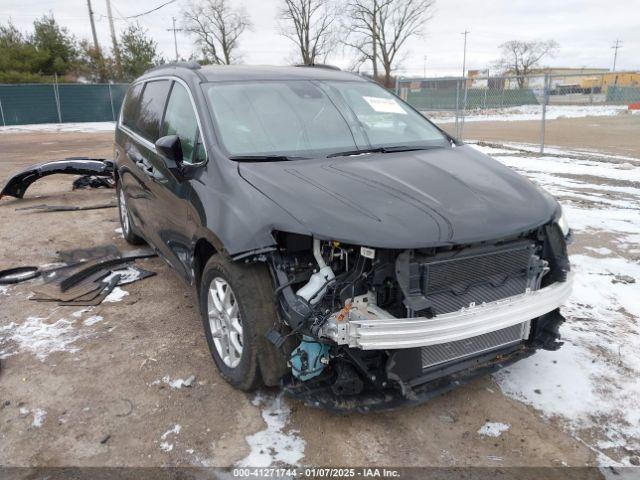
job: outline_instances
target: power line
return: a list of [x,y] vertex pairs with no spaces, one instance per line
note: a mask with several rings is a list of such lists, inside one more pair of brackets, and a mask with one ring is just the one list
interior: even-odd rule
[[114,20],[121,20],[127,23],[130,23],[126,19],[122,13],[118,8],[117,3],[116,5],[115,1],[112,1],[112,5],[117,14],[120,18]]
[[137,18],[148,14],[158,10],[164,7],[165,6],[176,2],[176,0],[170,0],[150,10],[134,15],[125,17],[127,19]]

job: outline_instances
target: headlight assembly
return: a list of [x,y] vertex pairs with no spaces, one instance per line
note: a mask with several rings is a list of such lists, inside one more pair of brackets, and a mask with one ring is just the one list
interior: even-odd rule
[[563,236],[567,237],[569,233],[570,229],[566,217],[562,208],[560,210],[559,216],[557,217],[556,222],[558,225],[563,235]]

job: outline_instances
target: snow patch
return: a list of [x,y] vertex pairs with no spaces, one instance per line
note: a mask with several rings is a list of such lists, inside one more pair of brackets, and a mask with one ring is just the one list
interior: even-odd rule
[[0,285],[0,295],[8,296],[9,294],[9,287],[6,285]]
[[588,247],[588,246],[584,248],[590,251],[592,251],[601,255],[607,256],[612,254],[613,252],[609,249],[605,247]]
[[[633,162],[640,162],[640,158],[616,154],[604,153],[597,150],[587,148],[575,149],[568,149],[561,147],[556,147],[549,145],[545,145],[545,154],[552,154],[562,156],[582,156],[599,157],[605,160],[611,161],[614,160],[627,160]],[[512,142],[501,143],[505,150],[514,149],[524,150],[536,154],[538,154],[540,148],[539,144],[518,143]]]
[[72,344],[82,337],[73,326],[76,320],[69,320],[62,318],[52,323],[47,323],[48,317],[29,316],[20,326],[13,322],[0,328],[0,346],[3,347],[11,342],[16,342],[18,349],[11,352],[4,350],[0,350],[0,358],[5,358],[23,351],[28,351],[34,354],[39,360],[44,361],[48,355],[54,352],[63,352],[74,353],[80,350]]
[[41,132],[84,132],[88,133],[101,132],[115,132],[115,122],[87,122],[85,123],[63,123],[41,124],[34,124],[10,126],[4,126],[0,127],[0,134],[5,133],[18,133]]
[[[588,253],[570,256],[575,278],[573,294],[561,311],[567,320],[559,330],[565,344],[557,351],[541,351],[493,375],[504,394],[541,410],[545,417],[558,419],[573,436],[594,451],[600,465],[618,465],[611,455],[628,465],[628,451],[640,450],[640,331],[637,324],[640,318],[640,261],[636,258],[640,241],[640,189],[636,185],[640,180],[640,160],[628,158],[623,165],[618,157],[603,155],[590,158],[562,156],[562,150],[556,149],[553,153],[560,156],[522,156],[522,152],[513,152],[500,148],[474,146],[524,175],[562,200],[563,209],[576,238],[592,245],[583,249]],[[616,256],[610,245],[625,256]]]
[[176,423],[173,427],[161,435],[161,440],[166,440],[167,436],[171,434],[175,434],[176,435],[180,433],[182,426]]
[[122,301],[125,297],[129,295],[129,292],[126,291],[117,286],[116,286],[103,301],[104,302],[109,303],[113,303]]
[[173,450],[174,446],[174,445],[167,442],[161,442],[160,445],[160,449],[164,451],[165,452],[170,452]]
[[120,279],[117,285],[123,285],[137,281],[140,278],[141,274],[140,270],[131,266],[127,266],[126,268],[116,269],[112,270],[110,274],[102,280],[102,281],[108,284],[115,275],[120,275]]
[[266,429],[246,437],[246,441],[252,450],[247,457],[238,462],[238,466],[249,467],[269,467],[274,464],[297,465],[304,456],[305,442],[295,431],[287,428],[291,411],[282,394],[272,397],[265,397],[259,394],[252,401],[252,405],[262,406],[262,416],[267,425]]
[[46,417],[46,411],[42,409],[38,408],[36,408],[33,413],[34,417],[32,422],[32,426],[36,428],[40,428],[44,422],[44,421]]
[[88,318],[83,321],[83,325],[87,326],[91,326],[103,320],[103,316],[95,315]]
[[188,386],[190,385],[189,379],[184,379],[178,378],[172,381],[169,375],[165,375],[161,380],[156,380],[151,383],[151,385],[158,385],[162,382],[170,386],[171,389],[180,389],[184,386]]
[[476,432],[482,436],[498,437],[504,432],[510,429],[510,425],[498,422],[487,422]]
[[[467,110],[464,119],[465,122],[493,121],[528,121],[541,119],[542,111],[542,105],[525,105],[519,106],[485,110],[479,111]],[[586,106],[578,105],[548,105],[546,111],[546,120],[552,120],[562,118],[579,118],[591,116],[613,116],[627,113],[629,108],[625,105],[590,105]],[[439,112],[423,112],[427,117],[436,123],[451,123],[455,122],[455,117],[449,113]]]
[[77,319],[81,318],[83,314],[88,312],[92,310],[91,309],[89,306],[89,308],[85,308],[74,312],[71,314],[72,317]]

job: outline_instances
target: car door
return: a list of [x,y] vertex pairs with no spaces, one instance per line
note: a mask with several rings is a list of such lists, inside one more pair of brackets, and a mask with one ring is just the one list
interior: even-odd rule
[[140,228],[145,239],[157,249],[161,249],[161,243],[158,232],[158,222],[154,215],[153,205],[156,199],[158,189],[155,180],[156,172],[153,165],[158,164],[155,143],[159,137],[160,124],[171,85],[171,81],[166,79],[146,81],[141,95],[139,108],[135,123],[132,127],[135,140],[127,151],[127,155],[131,162],[136,165],[142,184],[142,193],[137,201],[142,222]]
[[116,148],[115,155],[119,170],[121,188],[123,189],[127,199],[127,207],[134,223],[140,230],[144,230],[143,206],[147,197],[146,188],[147,173],[142,170],[140,163],[135,160],[141,157],[137,136],[134,132],[140,108],[140,101],[145,84],[141,82],[132,86],[128,91],[124,102],[119,127],[116,134]]
[[193,190],[189,180],[180,174],[191,167],[192,172],[194,166],[205,161],[204,149],[201,143],[197,118],[187,87],[178,81],[174,81],[170,92],[160,130],[160,136],[177,135],[180,139],[183,155],[182,168],[178,169],[174,163],[158,154],[154,159],[153,164],[154,199],[152,205],[153,215],[159,237],[161,252],[172,264],[176,270],[186,278],[190,278],[190,239],[186,228],[188,213],[188,205]]

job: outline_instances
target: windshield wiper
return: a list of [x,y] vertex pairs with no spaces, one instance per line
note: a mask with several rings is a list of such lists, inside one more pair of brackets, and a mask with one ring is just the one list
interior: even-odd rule
[[278,155],[241,155],[239,156],[230,156],[230,160],[241,162],[249,162],[272,161],[287,161],[305,159],[305,157],[294,156]]
[[342,156],[350,156],[371,153],[387,153],[402,152],[423,150],[427,150],[437,148],[442,148],[439,146],[390,146],[388,147],[380,147],[368,149],[353,150],[349,151],[339,152],[333,153],[327,156],[327,158]]

